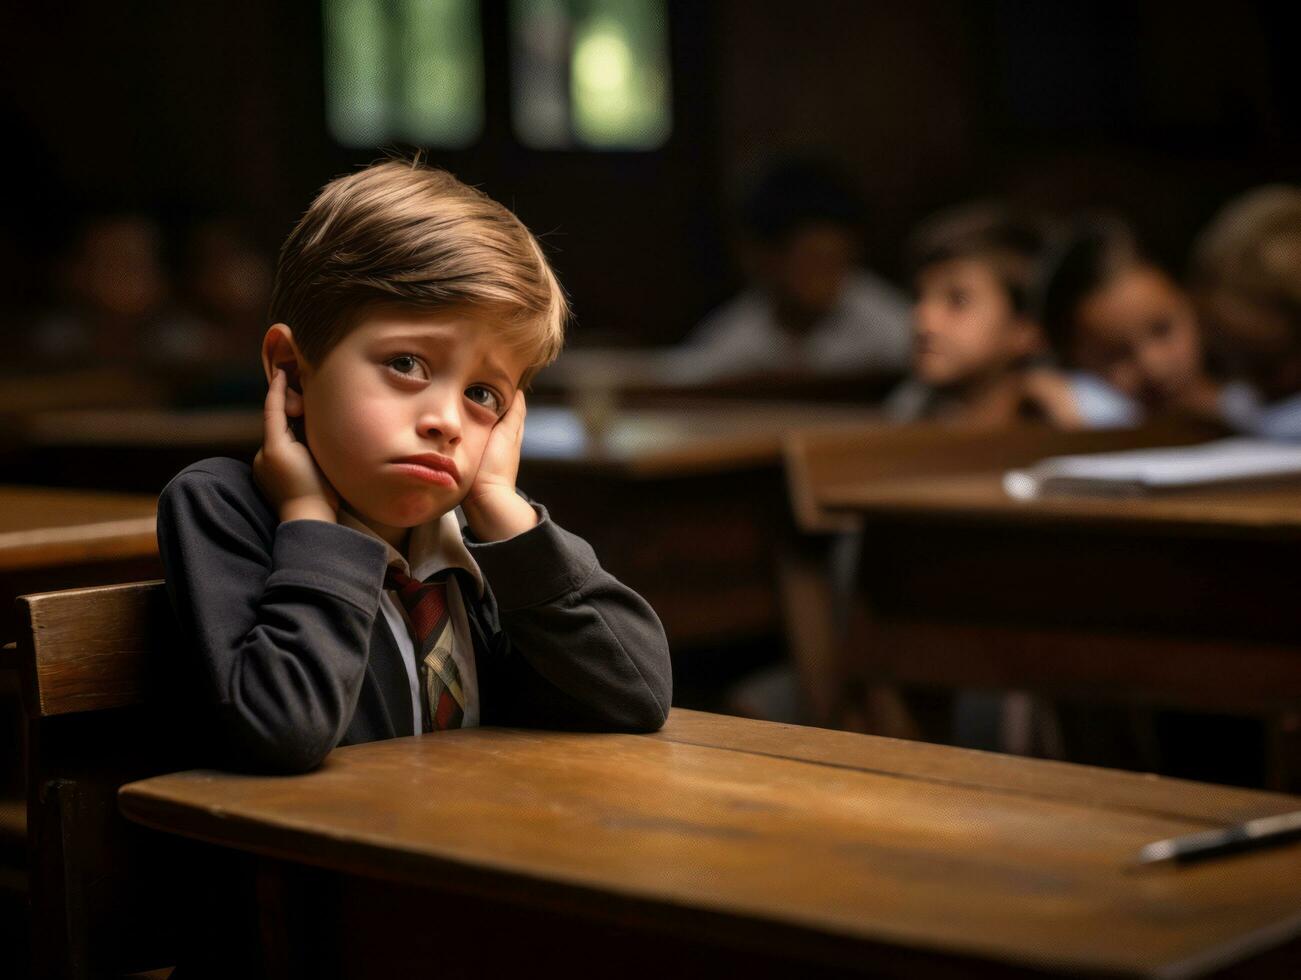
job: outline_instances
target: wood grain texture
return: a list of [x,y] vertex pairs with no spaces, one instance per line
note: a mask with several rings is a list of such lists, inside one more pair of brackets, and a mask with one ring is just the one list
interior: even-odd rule
[[897,487],[931,487],[938,477],[1030,465],[1047,456],[1196,443],[1213,437],[1219,430],[1197,423],[1176,421],[1129,429],[1064,432],[1043,425],[1023,424],[992,430],[973,430],[957,426],[922,423],[900,426],[870,425],[854,430],[793,431],[784,440],[784,455],[793,504],[800,526],[813,534],[856,527],[855,512],[882,485]]
[[147,496],[58,489],[0,486],[0,571],[22,570],[77,563],[142,558],[158,554],[155,533],[156,499]]
[[651,738],[764,755],[982,790],[1071,801],[1089,800],[1104,809],[1127,810],[1212,824],[1232,823],[1296,810],[1299,798],[1291,795],[1161,778],[1144,774],[911,741],[720,715],[674,708],[671,723]]
[[136,705],[145,701],[150,691],[149,660],[170,639],[173,616],[161,581],[76,589],[21,597],[18,604],[25,623],[18,648],[27,716],[33,719]]
[[267,779],[200,770],[160,777],[123,787],[120,799],[127,816],[149,826],[237,849],[348,873],[491,895],[526,893],[534,907],[599,911],[634,905],[642,916],[688,929],[704,915],[738,941],[778,928],[812,943],[831,936],[870,949],[908,949],[1035,968],[1125,976],[1194,976],[1291,938],[1301,931],[1301,845],[1175,871],[1136,873],[1128,864],[1148,840],[1207,827],[1227,813],[1277,812],[1301,801],[1156,779],[1142,786],[1130,775],[990,758],[935,746],[909,747],[875,738],[705,717],[677,710],[657,736],[563,734],[501,729],[466,730],[338,749],[315,774]]

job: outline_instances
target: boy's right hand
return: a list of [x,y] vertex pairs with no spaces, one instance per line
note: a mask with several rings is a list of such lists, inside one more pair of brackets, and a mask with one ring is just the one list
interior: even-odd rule
[[264,441],[253,462],[253,475],[258,485],[276,509],[282,522],[299,519],[313,519],[337,523],[338,495],[319,468],[307,445],[297,440],[290,426],[285,409],[287,378],[285,370],[277,369],[271,380],[264,408]]

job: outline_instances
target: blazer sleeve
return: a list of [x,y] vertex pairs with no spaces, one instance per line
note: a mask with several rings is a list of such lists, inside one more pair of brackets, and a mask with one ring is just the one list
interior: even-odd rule
[[222,755],[236,766],[297,773],[316,767],[338,743],[352,716],[363,682],[370,638],[386,564],[384,545],[351,529],[320,521],[302,520],[280,523],[257,492],[246,464],[220,459],[185,470],[164,489],[158,505],[158,538],[168,591],[184,635],[196,648],[201,686],[216,709],[215,738]]
[[590,545],[552,522],[544,508],[534,503],[541,519],[535,528],[502,542],[478,543],[467,533],[467,547],[479,565],[495,603],[496,633],[489,639],[493,654],[480,667],[482,723],[640,732],[659,730],[668,716],[673,692],[669,649],[662,625],[647,602],[601,567]]

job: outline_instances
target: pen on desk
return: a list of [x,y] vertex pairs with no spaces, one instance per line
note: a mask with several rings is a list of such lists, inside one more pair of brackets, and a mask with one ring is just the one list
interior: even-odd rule
[[1259,818],[1219,829],[1199,832],[1149,843],[1141,849],[1137,858],[1137,864],[1146,865],[1169,861],[1185,863],[1209,858],[1246,849],[1280,844],[1301,837],[1301,810],[1279,815]]

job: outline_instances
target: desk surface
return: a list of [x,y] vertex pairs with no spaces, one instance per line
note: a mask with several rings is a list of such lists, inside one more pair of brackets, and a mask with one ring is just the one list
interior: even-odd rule
[[1301,536],[1301,483],[1186,489],[1139,497],[1051,496],[1028,501],[1013,499],[1003,490],[1001,473],[972,473],[966,474],[882,479],[828,486],[819,499],[826,508],[870,515],[964,517],[987,522],[1060,523],[1128,529],[1164,529],[1178,533],[1229,531],[1236,534]]
[[601,911],[627,906],[685,929],[698,922],[740,941],[781,929],[797,944],[850,943],[861,967],[872,950],[911,950],[981,961],[1127,976],[1192,976],[1301,934],[1301,844],[1182,869],[1134,871],[1127,864],[1144,842],[1229,821],[1296,809],[1297,798],[884,739],[675,710],[664,730],[654,736],[565,734],[502,729],[467,730],[338,749],[317,773],[284,779],[197,771],[159,777],[123,787],[120,804],[133,821],[225,846],[383,879],[476,889],[526,886],[529,902]]
[[150,557],[156,554],[155,521],[156,500],[149,496],[58,489],[0,486],[0,572],[89,561],[101,561]]

